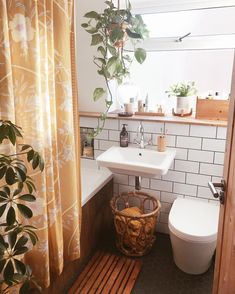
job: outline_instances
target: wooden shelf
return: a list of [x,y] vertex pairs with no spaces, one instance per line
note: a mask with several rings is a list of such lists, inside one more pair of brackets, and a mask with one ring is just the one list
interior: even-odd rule
[[[158,116],[134,115],[131,117],[120,118],[117,114],[108,114],[108,118],[111,119],[134,120],[133,121],[139,120],[146,121],[165,122],[181,124],[205,125],[210,126],[219,126],[226,127],[227,125],[227,121],[210,120],[200,119],[196,119],[195,116],[187,117],[178,117],[166,114],[166,115],[162,117]],[[99,117],[101,113],[95,112],[87,112],[81,111],[80,113],[80,117],[90,117],[97,118]]]

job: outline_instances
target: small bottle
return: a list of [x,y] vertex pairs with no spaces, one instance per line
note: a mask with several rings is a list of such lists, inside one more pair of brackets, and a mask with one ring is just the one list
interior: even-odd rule
[[128,147],[128,133],[126,129],[126,126],[128,125],[125,124],[124,123],[121,131],[120,134],[120,147]]

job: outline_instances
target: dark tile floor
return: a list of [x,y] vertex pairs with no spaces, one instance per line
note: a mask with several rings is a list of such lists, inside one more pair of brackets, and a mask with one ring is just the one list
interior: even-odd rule
[[[177,268],[175,264],[174,264],[170,240],[168,235],[158,233],[156,241],[151,251],[147,256],[143,257],[143,266],[133,290],[132,294],[199,294],[212,294],[213,272],[213,265],[205,274],[199,275],[190,275],[186,274]],[[115,252],[116,250],[113,241],[104,242],[103,249]]]

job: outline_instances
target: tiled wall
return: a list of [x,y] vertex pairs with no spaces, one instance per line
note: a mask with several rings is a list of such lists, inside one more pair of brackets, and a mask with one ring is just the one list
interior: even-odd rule
[[[208,187],[208,181],[220,182],[223,172],[224,155],[226,140],[226,133],[227,129],[223,127],[182,124],[153,122],[149,122],[143,121],[146,141],[152,138],[153,146],[150,148],[155,148],[157,137],[163,129],[167,132],[168,144],[169,148],[176,148],[177,154],[173,164],[166,175],[158,178],[144,178],[142,182],[143,190],[149,193],[161,201],[162,207],[157,230],[163,232],[168,233],[168,215],[173,201],[178,197],[195,197],[203,199],[205,201],[215,201]],[[127,123],[131,144],[136,136],[136,131],[139,125],[139,121],[133,121],[112,119],[108,119],[104,130],[95,140],[95,157],[112,146],[119,146],[119,135],[123,123]],[[134,176],[115,174],[114,179],[114,193],[117,194],[121,192],[134,189]],[[96,127],[97,123],[97,118],[81,117],[81,127]]]

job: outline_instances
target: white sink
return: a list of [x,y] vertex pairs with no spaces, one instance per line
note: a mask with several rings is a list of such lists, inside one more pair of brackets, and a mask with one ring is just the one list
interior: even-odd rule
[[117,173],[123,173],[136,176],[142,176],[151,177],[165,175],[170,167],[174,159],[176,154],[176,150],[168,150],[164,152],[159,152],[155,150],[149,149],[144,149],[128,147],[129,148],[115,147],[113,146],[96,158],[98,166],[105,167],[109,168],[112,172]]

